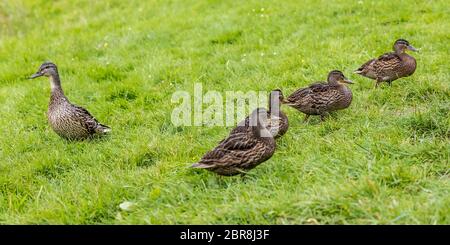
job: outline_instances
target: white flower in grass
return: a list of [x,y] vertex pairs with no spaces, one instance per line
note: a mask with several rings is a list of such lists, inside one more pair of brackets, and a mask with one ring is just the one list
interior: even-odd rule
[[119,206],[121,210],[126,211],[132,211],[134,209],[135,205],[135,203],[129,201],[126,201],[122,202]]

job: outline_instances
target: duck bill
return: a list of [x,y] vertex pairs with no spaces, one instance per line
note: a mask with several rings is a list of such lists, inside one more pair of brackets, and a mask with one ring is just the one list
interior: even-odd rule
[[409,46],[408,44],[407,49],[412,51],[415,52],[419,52],[419,50],[414,47],[410,45]]
[[29,79],[32,79],[43,76],[43,73],[40,73],[38,72],[34,74],[29,77]]

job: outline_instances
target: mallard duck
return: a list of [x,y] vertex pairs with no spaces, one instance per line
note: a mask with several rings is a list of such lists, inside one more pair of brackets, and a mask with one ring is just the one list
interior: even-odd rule
[[410,45],[408,41],[403,39],[398,39],[394,44],[393,48],[395,52],[386,53],[380,56],[376,59],[372,59],[367,62],[357,69],[354,73],[376,80],[376,84],[375,87],[378,87],[381,82],[387,82],[390,86],[392,81],[402,77],[406,77],[411,75],[415,72],[416,68],[416,62],[415,58],[407,54],[405,50],[410,50],[415,52],[419,50]]
[[[267,128],[275,139],[276,139],[284,135],[287,131],[289,127],[288,117],[281,111],[280,107],[281,103],[284,99],[282,91],[278,89],[271,91],[269,98],[269,111],[267,111]],[[239,123],[238,126],[233,129],[229,134],[233,134],[250,130],[249,125],[250,119],[251,118],[247,117]]]
[[231,176],[239,174],[244,174],[249,170],[253,169],[261,163],[269,159],[274,153],[276,145],[274,139],[271,134],[267,129],[265,125],[267,112],[264,108],[258,108],[253,111],[250,117],[250,125],[257,125],[255,126],[250,126],[251,130],[249,132],[244,131],[231,134],[224,140],[220,142],[218,146],[204,155],[199,162],[192,165],[193,168],[203,168],[224,176]]
[[73,104],[69,102],[62,89],[57,67],[56,65],[50,62],[45,62],[40,67],[38,71],[29,78],[32,79],[43,76],[49,77],[51,88],[51,95],[47,115],[48,121],[53,130],[60,136],[63,138],[71,140],[80,140],[92,137],[93,136],[106,134],[111,130],[109,127],[99,123],[87,110],[79,106]]
[[282,103],[290,106],[306,114],[305,121],[307,120],[310,115],[320,115],[322,121],[332,111],[344,109],[350,105],[352,101],[352,91],[344,84],[352,84],[353,82],[346,78],[342,72],[337,70],[334,70],[328,73],[328,83],[321,82],[315,83],[306,88],[299,89],[286,98]]

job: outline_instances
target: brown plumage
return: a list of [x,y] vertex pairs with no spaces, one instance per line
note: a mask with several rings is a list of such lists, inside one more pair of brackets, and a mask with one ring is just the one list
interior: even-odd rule
[[[270,92],[269,98],[269,111],[267,111],[267,120],[266,122],[267,128],[274,138],[276,139],[284,135],[287,131],[289,127],[288,117],[280,109],[280,103],[284,100],[283,95],[281,90],[277,89]],[[246,132],[250,130],[249,125],[250,119],[248,116],[238,124],[229,134],[233,134],[242,132]]]
[[249,170],[253,169],[261,163],[269,159],[274,153],[276,145],[274,139],[265,126],[265,118],[268,112],[262,108],[258,108],[252,112],[250,119],[251,125],[257,125],[249,127],[252,129],[248,132],[246,131],[238,132],[231,134],[225,139],[220,142],[218,146],[204,155],[199,162],[192,165],[193,168],[203,168],[224,176],[231,176],[239,174],[244,174]]
[[38,71],[30,77],[31,79],[43,76],[49,77],[51,85],[51,95],[47,115],[49,124],[58,135],[66,139],[73,140],[80,140],[89,138],[93,136],[102,135],[110,132],[110,127],[101,124],[85,109],[69,102],[62,89],[58,71],[56,65],[50,62],[45,62],[40,67]]
[[305,121],[311,115],[320,115],[322,120],[327,116],[330,112],[347,108],[352,103],[352,91],[344,84],[349,84],[353,83],[344,76],[342,72],[336,70],[329,72],[328,79],[328,83],[319,82],[311,85],[309,87],[300,89],[296,91],[286,98],[282,103],[288,105],[306,114]]
[[376,86],[377,88],[381,82],[387,82],[390,86],[392,81],[402,77],[406,77],[411,75],[415,72],[416,68],[416,62],[415,58],[407,54],[405,50],[418,51],[418,50],[409,44],[409,42],[403,39],[398,39],[394,44],[394,52],[386,53],[380,56],[376,59],[373,59],[368,61],[355,71],[355,73],[376,80]]

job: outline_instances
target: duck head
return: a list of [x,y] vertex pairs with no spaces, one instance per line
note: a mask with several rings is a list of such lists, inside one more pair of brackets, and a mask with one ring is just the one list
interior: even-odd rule
[[48,77],[53,76],[58,74],[57,66],[54,63],[50,62],[44,62],[39,68],[37,72],[29,77],[31,79],[38,78],[36,77],[46,76]]
[[420,51],[414,47],[411,45],[410,45],[408,41],[404,39],[398,39],[394,44],[393,48],[395,51],[395,52],[399,54],[404,53],[408,50],[416,52]]
[[329,72],[327,82],[332,85],[349,84],[353,84],[353,82],[347,78],[345,76],[342,72],[337,70],[332,70],[334,71]]
[[271,102],[274,101],[278,100],[280,104],[283,100],[284,102],[284,96],[281,90],[279,89],[275,89],[271,91],[269,98]]

